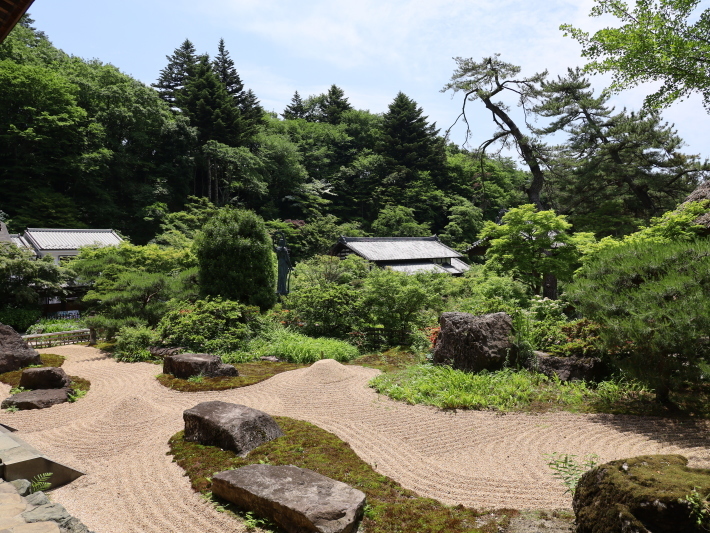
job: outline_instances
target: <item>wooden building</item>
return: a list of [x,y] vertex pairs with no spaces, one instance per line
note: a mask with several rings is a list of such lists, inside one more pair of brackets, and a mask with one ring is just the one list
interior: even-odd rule
[[331,248],[330,255],[337,256],[343,259],[351,254],[355,254],[381,267],[412,274],[418,272],[439,272],[457,276],[462,274],[470,268],[462,259],[462,255],[440,242],[438,236],[424,237],[351,237],[341,236],[336,244]]
[[2,43],[10,32],[19,21],[21,17],[25,14],[28,9],[33,2],[33,0],[0,0],[0,43]]

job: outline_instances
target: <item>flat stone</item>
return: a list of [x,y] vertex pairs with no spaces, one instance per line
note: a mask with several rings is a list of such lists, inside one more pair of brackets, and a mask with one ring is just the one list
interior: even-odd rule
[[60,523],[60,526],[62,533],[92,533],[85,524],[83,524],[78,518],[72,517],[65,521]]
[[[12,485],[20,496],[24,496],[28,494],[30,490],[31,486],[31,482],[26,479],[17,479],[10,482],[10,485]],[[36,455],[30,451],[23,448],[19,448],[18,450],[10,450],[10,452],[18,452],[16,453],[11,453],[9,457],[3,457],[3,461],[6,463],[11,463],[15,458],[20,456],[24,456],[24,453],[29,454],[30,457],[36,457]]]
[[69,389],[45,389],[26,391],[13,395],[3,400],[1,407],[5,409],[11,406],[15,406],[21,410],[41,409],[50,407],[54,405],[67,402],[69,398],[68,395]]
[[6,493],[4,494],[0,494],[0,505],[11,504],[16,503],[20,503],[23,501],[21,496],[17,493],[11,494],[13,493]]
[[54,389],[69,388],[71,381],[69,377],[62,368],[50,367],[42,368],[28,368],[23,370],[20,379],[19,386],[26,389]]
[[57,523],[49,521],[44,522],[29,523],[15,526],[10,530],[14,533],[60,533],[60,529]]
[[30,523],[46,521],[61,522],[71,517],[63,506],[57,503],[51,503],[49,504],[43,505],[22,513],[22,516],[26,522]]
[[217,401],[209,401],[201,403],[190,409],[184,411],[183,416],[185,427],[184,438],[188,441],[208,445],[217,446],[223,449],[231,450],[244,457],[252,450],[262,444],[284,435],[282,430],[269,414],[243,405]]
[[234,366],[223,364],[220,357],[212,354],[200,354],[188,353],[165,356],[163,363],[163,373],[172,375],[181,379],[186,379],[193,376],[202,375],[207,377],[234,376],[238,376],[238,371]]
[[7,529],[10,529],[15,526],[24,524],[26,523],[19,514],[12,517],[0,517],[0,531]]
[[27,504],[23,502],[19,503],[14,503],[0,506],[0,518],[10,518],[15,517],[26,511],[27,507]]
[[45,505],[50,503],[49,499],[44,492],[40,491],[28,495],[25,499],[27,503],[34,506],[38,506]]
[[6,325],[0,324],[0,373],[3,373],[18,370],[24,367],[36,364],[41,364],[41,360],[38,352],[29,346],[15,330],[11,327]]
[[345,484],[312,471],[294,466],[278,466],[255,464],[237,469],[218,473],[213,476],[212,487],[213,494],[231,502],[242,508],[253,511],[259,515],[271,519],[289,533],[355,533],[362,516],[366,498],[364,493]]

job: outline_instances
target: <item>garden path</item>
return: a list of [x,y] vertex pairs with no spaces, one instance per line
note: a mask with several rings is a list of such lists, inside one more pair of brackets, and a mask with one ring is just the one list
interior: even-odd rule
[[[18,435],[51,457],[88,474],[69,485],[55,490],[56,499],[97,533],[213,533],[245,531],[242,525],[217,511],[193,492],[181,469],[166,455],[168,438],[183,428],[182,411],[202,401],[219,400],[244,404],[270,413],[306,420],[339,436],[379,471],[418,493],[448,503],[483,508],[549,509],[570,507],[571,501],[558,481],[551,477],[543,453],[558,452],[577,454],[597,453],[603,461],[644,454],[681,453],[690,459],[692,466],[710,467],[710,425],[707,421],[691,424],[652,418],[604,415],[579,415],[567,413],[511,414],[469,411],[445,412],[430,407],[405,405],[377,395],[366,383],[379,371],[356,366],[343,366],[329,359],[310,367],[280,374],[253,386],[219,392],[181,393],[164,388],[154,379],[161,367],[147,363],[119,363],[93,348],[82,346],[61,346],[40,351],[66,355],[65,372],[91,380],[91,391],[76,403],[61,404],[45,410],[0,413],[0,421],[20,430]],[[0,383],[0,394],[8,395],[8,387]]]

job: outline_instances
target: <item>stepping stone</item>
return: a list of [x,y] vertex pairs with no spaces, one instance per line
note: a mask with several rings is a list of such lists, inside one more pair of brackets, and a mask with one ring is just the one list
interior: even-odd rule
[[69,389],[65,388],[61,389],[45,389],[26,391],[13,395],[3,400],[1,407],[5,409],[12,406],[19,408],[20,410],[41,409],[50,407],[57,404],[68,402],[68,395]]

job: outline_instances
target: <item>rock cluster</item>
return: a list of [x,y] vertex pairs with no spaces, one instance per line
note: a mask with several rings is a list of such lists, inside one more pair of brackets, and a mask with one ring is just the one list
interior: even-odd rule
[[440,320],[441,329],[433,354],[433,363],[448,365],[455,369],[466,371],[475,372],[486,370],[492,371],[501,369],[507,363],[513,366],[517,360],[518,349],[512,341],[513,331],[512,318],[504,312],[479,316],[458,312],[446,312],[441,315]]
[[603,380],[608,373],[606,366],[601,359],[593,357],[560,357],[551,355],[540,351],[536,351],[534,360],[530,366],[531,369],[551,377],[555,374],[561,381],[569,381],[580,380],[596,382]]
[[707,530],[695,520],[686,498],[695,488],[702,498],[710,492],[710,470],[687,468],[687,458],[679,455],[642,456],[614,461],[598,466],[583,475],[577,486],[573,501],[578,533],[700,533]]
[[29,346],[21,336],[11,327],[6,325],[0,324],[0,373],[15,371],[30,365],[41,364],[40,356],[38,352]]
[[31,485],[28,480],[18,480],[7,482],[0,480],[0,531],[17,532],[25,531],[33,533],[93,533],[78,519],[70,515],[62,505],[50,502],[46,495],[42,492],[29,493]]
[[237,370],[233,365],[223,364],[219,356],[208,354],[198,354],[188,353],[186,354],[178,354],[166,356],[163,362],[163,373],[172,375],[178,378],[185,379],[193,376],[202,375],[206,377],[233,377],[239,375]]
[[194,407],[183,412],[183,417],[185,425],[185,440],[205,445],[217,446],[221,448],[231,450],[243,457],[256,447],[285,434],[271,416],[261,411],[242,405],[218,401],[210,401],[200,403]]

